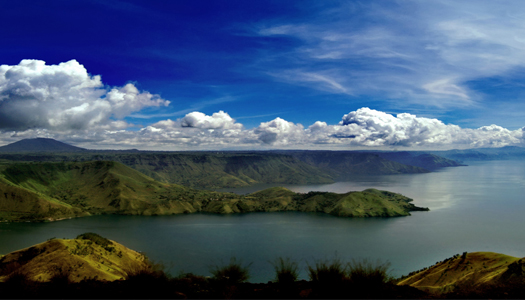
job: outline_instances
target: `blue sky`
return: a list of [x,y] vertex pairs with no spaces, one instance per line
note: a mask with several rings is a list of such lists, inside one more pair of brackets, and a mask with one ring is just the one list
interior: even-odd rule
[[440,149],[512,146],[524,146],[525,3],[516,1],[171,1],[1,1],[0,17],[3,21],[0,38],[0,143],[5,144],[24,138],[41,136],[54,138],[86,148],[132,148],[160,150],[225,149]]

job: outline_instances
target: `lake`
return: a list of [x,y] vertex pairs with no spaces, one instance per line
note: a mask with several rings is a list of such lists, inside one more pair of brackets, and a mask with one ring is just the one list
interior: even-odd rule
[[[305,267],[319,259],[330,259],[336,256],[345,260],[366,258],[391,262],[391,275],[400,276],[427,266],[464,251],[493,251],[519,257],[525,257],[525,161],[491,161],[487,162],[472,162],[466,167],[445,168],[433,173],[422,174],[356,177],[352,181],[321,185],[284,185],[295,192],[319,191],[344,192],[374,188],[397,192],[414,199],[414,204],[431,208],[430,212],[414,212],[409,217],[353,219],[314,213],[299,213],[289,212],[224,215],[200,214],[150,217],[105,215],[47,223],[0,223],[0,253],[6,253],[42,242],[52,237],[71,238],[85,232],[95,232],[135,250],[144,252],[154,261],[164,263],[175,276],[182,271],[208,276],[210,265],[228,262],[232,255],[251,265],[251,282],[265,282],[274,278],[273,268],[270,262],[279,257],[290,257],[300,263],[301,278],[306,279]],[[244,193],[275,185],[266,185],[225,191]]]

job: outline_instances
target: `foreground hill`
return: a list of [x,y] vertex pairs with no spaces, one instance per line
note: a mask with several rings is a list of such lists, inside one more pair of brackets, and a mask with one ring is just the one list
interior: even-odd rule
[[62,218],[105,213],[143,215],[160,215],[201,212],[222,213],[231,213],[273,211],[291,211],[322,212],[340,216],[370,217],[381,216],[405,216],[416,210],[429,210],[414,206],[411,199],[398,194],[383,191],[371,190],[341,194],[318,192],[305,194],[295,193],[283,188],[274,188],[243,196],[234,194],[191,189],[180,185],[161,183],[137,171],[117,162],[105,161],[88,162],[50,163],[15,163],[0,166],[0,217],[6,221],[29,220],[54,220]]
[[43,282],[58,278],[71,282],[93,279],[111,281],[125,278],[138,270],[148,269],[148,263],[145,256],[118,243],[91,233],[79,235],[76,239],[52,239],[40,244],[4,255],[0,259],[0,283],[15,275],[21,275],[29,280]]
[[488,286],[494,286],[498,284],[507,283],[514,279],[523,279],[525,267],[525,261],[519,258],[497,253],[489,252],[474,252],[472,253],[466,253],[449,258],[430,267],[413,273],[398,282],[399,285],[407,285],[418,288],[425,291],[437,293],[455,292],[470,289],[481,289]]
[[0,256],[0,290],[4,298],[152,298],[168,299],[187,298],[206,299],[233,298],[258,299],[305,298],[309,299],[332,298],[338,299],[355,298],[368,299],[421,298],[524,298],[525,260],[497,253],[479,252],[459,254],[401,279],[395,280],[388,275],[388,264],[372,264],[365,260],[346,263],[338,259],[310,265],[308,269],[309,280],[297,281],[297,275],[290,276],[288,268],[277,268],[274,282],[256,284],[245,282],[249,277],[249,265],[245,266],[233,260],[229,264],[210,269],[213,277],[206,277],[185,272],[174,278],[165,273],[162,267],[155,266],[143,255],[120,244],[93,233],[84,233],[73,239],[51,239],[46,242]]

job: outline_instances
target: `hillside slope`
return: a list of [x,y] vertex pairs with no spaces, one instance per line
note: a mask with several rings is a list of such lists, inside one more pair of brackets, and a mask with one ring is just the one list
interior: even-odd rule
[[429,171],[419,167],[406,165],[380,157],[377,153],[358,152],[336,151],[297,151],[290,153],[295,157],[308,164],[316,167],[328,173],[337,180],[344,180],[352,176],[359,175],[382,175],[401,174],[428,173]]
[[403,151],[405,152],[378,152],[378,155],[383,158],[403,164],[423,168],[427,170],[435,170],[441,168],[447,167],[466,166],[454,160],[449,159],[433,154],[429,153],[413,152]]
[[21,274],[34,281],[48,281],[55,277],[61,277],[72,282],[77,282],[87,279],[94,279],[111,281],[125,278],[134,271],[147,268],[147,260],[143,255],[116,242],[105,239],[95,234],[83,234],[74,239],[52,239],[28,248],[9,253],[0,258],[0,283],[15,274]]
[[[39,205],[26,205],[13,197],[0,216],[5,220],[43,220],[58,219],[58,216],[43,215],[41,207],[61,204],[60,217],[71,217],[83,215],[106,213],[144,215],[159,215],[200,212],[225,213],[232,213],[262,211],[318,211],[340,216],[370,217],[375,216],[404,216],[415,210],[428,210],[419,208],[410,203],[413,200],[394,193],[371,190],[341,194],[321,192],[304,194],[298,194],[282,188],[275,188],[244,196],[234,194],[192,189],[178,185],[161,183],[137,171],[117,162],[104,161],[92,162],[46,163],[20,163],[3,165],[0,171],[0,180],[6,184],[0,186],[0,194],[9,195],[9,191],[15,190],[26,196],[18,198],[35,199],[30,203],[46,203]],[[26,213],[20,217],[20,211]]]
[[509,279],[524,276],[525,262],[519,258],[497,253],[489,252],[473,252],[455,256],[444,260],[428,268],[418,271],[412,273],[398,282],[398,285],[409,285],[420,289],[426,291],[441,293],[451,292],[455,289],[470,288],[478,286],[494,284],[501,282],[508,282]]
[[51,154],[20,153],[1,154],[0,159],[25,162],[31,161],[40,162],[87,161],[116,161],[128,166],[158,181],[182,185],[195,188],[206,189],[214,189],[245,186],[260,183],[307,184],[330,183],[334,182],[332,177],[325,172],[288,155],[283,155],[263,153],[227,153],[223,154],[203,153],[162,153],[150,152],[144,153],[110,152],[98,152]]

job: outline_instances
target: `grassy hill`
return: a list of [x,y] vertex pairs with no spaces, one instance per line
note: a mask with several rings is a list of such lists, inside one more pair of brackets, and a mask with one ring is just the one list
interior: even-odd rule
[[88,150],[69,145],[50,139],[39,138],[20,141],[0,148],[0,160],[19,161],[57,162],[72,161],[116,161],[135,169],[159,182],[172,183],[202,189],[215,189],[247,186],[258,183],[307,184],[331,183],[335,180],[348,180],[357,175],[378,175],[424,173],[437,168],[458,165],[454,161],[445,159],[436,155],[421,153],[416,157],[414,153],[404,152],[319,151],[285,150],[225,152],[147,152],[135,150],[114,151],[110,150]]
[[159,215],[200,212],[223,213],[234,213],[264,211],[297,211],[322,212],[340,216],[366,217],[381,216],[407,216],[411,210],[424,210],[409,203],[413,200],[400,195],[388,192],[373,190],[343,194],[320,192],[300,194],[281,188],[275,188],[243,196],[234,194],[192,189],[178,185],[159,182],[137,171],[117,162],[105,161],[47,163],[19,163],[0,165],[0,198],[4,195],[4,200],[0,206],[0,218],[7,221],[26,220],[54,220],[62,218],[104,213],[144,215]]
[[523,278],[523,271],[524,261],[519,258],[497,253],[489,252],[473,252],[455,256],[444,260],[428,268],[418,271],[412,273],[398,282],[399,285],[407,285],[418,288],[422,290],[437,293],[446,293],[461,290],[474,289],[509,281],[509,279],[520,277]]
[[37,162],[112,161],[119,162],[132,168],[160,182],[178,184],[190,187],[204,189],[217,189],[221,188],[246,186],[259,183],[307,184],[322,183],[330,183],[334,182],[331,176],[325,172],[288,155],[283,155],[264,153],[165,153],[150,152],[144,153],[112,152],[101,152],[40,154],[24,153],[1,154],[0,158],[10,161],[26,162],[30,161]]
[[112,281],[125,278],[132,273],[148,268],[148,261],[143,255],[116,242],[108,240],[92,233],[88,233],[79,236],[75,239],[52,239],[28,248],[9,253],[0,258],[0,281],[6,281],[10,276],[21,275],[29,280],[44,282],[58,278],[71,282],[78,282],[84,280],[92,279]]

